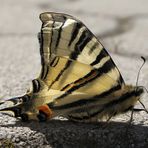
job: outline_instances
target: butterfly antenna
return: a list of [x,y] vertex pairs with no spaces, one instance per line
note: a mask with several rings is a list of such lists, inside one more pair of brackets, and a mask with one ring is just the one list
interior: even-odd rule
[[138,72],[136,83],[136,86],[138,86],[138,82],[141,70],[144,65],[146,61],[146,60],[142,55],[141,58],[143,61],[143,62]]
[[[139,80],[140,72],[141,72],[142,67],[143,67],[146,61],[146,59],[143,56],[141,56],[142,61],[143,60],[143,62],[138,72],[138,75],[137,75],[136,86],[138,86],[138,80]],[[145,112],[148,113],[148,111],[145,106],[141,101],[140,99],[138,100],[139,102],[143,106],[143,109],[142,110],[144,110]],[[148,90],[144,86],[139,86],[140,87],[144,88],[146,92],[148,93]],[[136,87],[137,88],[137,87]]]
[[[148,111],[145,106],[141,101],[142,100],[138,99],[139,102],[143,107],[144,108],[138,111],[146,111],[144,112],[148,113]],[[144,89],[145,89],[146,93],[148,93],[148,89],[147,91],[146,87],[142,86],[138,86],[141,87]]]

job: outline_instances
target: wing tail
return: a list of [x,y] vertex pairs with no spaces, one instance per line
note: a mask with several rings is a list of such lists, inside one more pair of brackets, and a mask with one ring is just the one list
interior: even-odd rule
[[29,95],[24,95],[24,96],[12,98],[7,100],[2,100],[0,103],[0,113],[8,114],[12,114],[16,117],[20,116],[22,111],[22,107],[24,103],[28,101],[30,99]]

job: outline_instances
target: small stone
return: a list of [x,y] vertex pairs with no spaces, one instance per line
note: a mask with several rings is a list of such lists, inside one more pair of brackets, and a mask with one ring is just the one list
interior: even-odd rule
[[12,137],[13,136],[9,134],[8,136],[7,134],[7,139],[11,139]]
[[131,144],[131,147],[134,148],[135,146],[135,144]]
[[16,138],[15,141],[17,143],[21,140],[18,138]]

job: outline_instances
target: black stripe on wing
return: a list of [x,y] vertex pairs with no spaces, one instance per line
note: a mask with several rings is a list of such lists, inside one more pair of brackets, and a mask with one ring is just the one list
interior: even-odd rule
[[59,61],[59,57],[57,56],[51,61],[50,65],[51,67],[55,67],[58,63]]
[[69,61],[65,64],[65,67],[61,70],[57,76],[53,82],[52,80],[52,82],[48,88],[49,90],[50,88],[55,82],[59,80],[59,79],[68,67],[71,65],[72,61],[71,60],[67,60]]
[[99,110],[94,112],[95,113],[90,114],[91,117],[93,117],[106,110],[108,110],[108,108],[114,108],[112,107],[118,104],[120,104],[134,96],[135,96],[135,91],[131,91],[133,92],[128,92],[124,94],[115,100],[111,101],[110,102],[105,104],[102,108],[102,109]]
[[[51,39],[49,47],[50,49],[50,57],[52,53],[52,50],[51,52],[53,39],[52,36],[53,38],[53,29],[52,29],[51,30]],[[55,21],[54,20],[52,14],[51,16],[53,21],[52,26],[52,28],[55,28],[54,27]]]
[[42,24],[41,29],[41,31],[38,37],[39,37],[40,50],[41,60],[41,64],[43,59],[43,57],[42,59],[43,49],[44,42],[43,37],[43,32],[42,27],[43,29],[44,24]]
[[[59,29],[56,30],[57,33],[59,34],[58,34],[56,39],[54,38],[54,42],[51,42],[55,44],[54,46],[56,47],[54,49],[52,49],[53,52],[56,52],[54,50],[56,50],[59,44],[61,38],[61,34],[63,29],[62,28],[64,25],[66,21],[66,17],[64,16],[61,19],[62,19],[62,24]],[[53,37],[54,37],[54,33],[53,33]],[[54,31],[53,31],[54,32]]]
[[43,64],[42,62],[42,67],[40,76],[42,80],[44,78],[45,68],[44,62]]
[[[102,99],[107,96],[111,95],[112,93],[121,89],[121,87],[122,86],[118,85],[116,86],[115,86],[104,92],[98,95],[93,96],[93,97],[86,99],[88,98],[83,99],[70,103],[59,106],[55,106],[52,108],[59,110],[72,108],[75,107],[73,108],[78,107],[88,104],[86,103],[94,103],[100,100],[101,99]],[[53,104],[52,105],[53,107]]]
[[[94,69],[88,73],[88,74],[83,77],[75,81],[75,82],[72,83],[72,84],[77,84],[75,85],[71,88],[68,90],[62,95],[55,99],[58,100],[58,99],[62,99],[70,94],[76,90],[95,80],[95,79],[97,79],[98,77],[102,76],[103,74],[108,73],[111,70],[115,68],[115,65],[112,64],[111,61],[109,60],[103,66],[99,68],[99,70]],[[65,89],[65,87],[68,87],[68,85],[71,85],[71,84],[69,84],[60,90],[64,90]],[[89,77],[95,74],[95,76],[90,79]],[[82,81],[82,80],[85,80],[85,81]],[[81,81],[83,82],[81,83]],[[78,83],[79,85],[77,85]],[[80,82],[80,85],[79,82]]]
[[39,92],[41,86],[39,81],[37,79],[33,79],[35,80],[32,80],[33,89],[33,93],[35,93]]
[[96,43],[91,47],[89,51],[89,55],[92,54],[98,45],[98,42],[94,42]]
[[99,63],[100,63],[100,61],[105,57],[109,55],[106,53],[104,48],[102,49],[101,50],[99,54],[98,54],[96,58],[90,65],[93,66]]
[[[93,112],[92,113],[92,108],[90,113],[89,111],[89,107],[84,109],[81,108],[80,110],[79,108],[73,111],[73,115],[69,115],[69,119],[70,118],[74,120],[78,120],[82,121],[85,120],[99,116],[99,114],[103,113],[104,111],[108,113],[107,110],[110,108],[115,108],[112,106],[115,106],[122,103],[127,100],[134,96],[135,96],[135,91],[131,91],[133,92],[128,92],[124,94],[118,98],[116,98],[116,100],[111,101],[108,103],[107,103],[101,107],[101,109],[96,110]],[[89,112],[89,116],[87,115],[88,116],[84,115],[80,116],[75,115],[75,113],[79,114],[77,113],[82,114],[83,112],[83,115],[85,110],[86,112],[86,109],[88,113]],[[114,111],[113,112],[109,112],[109,114],[113,115],[112,116],[116,114],[118,112]],[[96,107],[98,106],[94,107],[93,108],[98,108]],[[90,106],[91,109],[92,107]],[[129,111],[129,108],[128,109]]]
[[[92,35],[87,33],[89,32],[86,30],[85,31],[84,30],[82,34],[79,39],[80,40],[76,43],[75,48],[75,49],[70,55],[70,59],[76,60],[81,53],[84,48],[88,42],[92,39]],[[69,68],[72,62],[72,61],[69,60],[65,65],[65,67],[60,71],[58,75],[55,79],[51,84],[49,87],[50,88],[55,82],[59,80],[59,79],[66,70],[67,69]]]
[[40,77],[42,80],[46,79],[47,76],[49,71],[49,66],[46,64],[42,64],[42,67]]
[[68,46],[70,46],[74,40],[77,36],[79,32],[79,31],[82,27],[82,23],[78,22],[75,24],[74,25],[72,33]]

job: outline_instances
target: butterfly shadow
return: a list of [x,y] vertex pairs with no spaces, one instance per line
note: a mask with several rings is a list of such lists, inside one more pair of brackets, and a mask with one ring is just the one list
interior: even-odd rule
[[118,144],[121,148],[124,147],[128,147],[133,145],[137,146],[137,147],[141,145],[145,146],[148,145],[148,127],[138,124],[140,125],[129,125],[128,123],[118,122],[113,122],[105,123],[107,122],[91,123],[80,123],[68,121],[54,120],[50,120],[52,121],[44,122],[34,122],[36,121],[24,122],[18,121],[14,124],[4,125],[4,127],[28,127],[32,130],[30,131],[35,131],[35,133],[41,133],[45,138],[46,144],[48,144],[54,148],[55,147],[88,147],[88,148],[93,146],[94,148],[100,147],[109,148],[107,147],[113,148],[117,146]]

